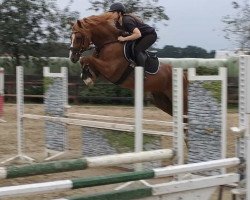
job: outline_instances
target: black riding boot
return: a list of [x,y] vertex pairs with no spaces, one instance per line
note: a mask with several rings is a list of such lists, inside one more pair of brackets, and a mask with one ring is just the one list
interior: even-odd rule
[[137,66],[140,66],[145,67],[146,60],[146,56],[145,53],[142,52],[138,53],[138,54],[136,58],[136,62]]

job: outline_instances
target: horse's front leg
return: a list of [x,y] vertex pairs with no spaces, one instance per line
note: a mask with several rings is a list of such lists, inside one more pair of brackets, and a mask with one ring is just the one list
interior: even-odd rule
[[96,76],[94,72],[86,65],[82,67],[81,70],[81,74],[80,76],[83,81],[87,86],[91,86],[94,85],[94,84],[96,80]]
[[97,76],[97,72],[92,69],[89,63],[90,63],[88,57],[82,57],[80,58],[81,70],[81,78],[86,85],[89,86],[93,85],[95,83]]
[[[87,74],[95,81],[97,73],[99,73],[106,78],[109,79],[109,75],[111,75],[108,63],[98,58],[91,56],[87,56],[89,57],[82,57],[80,60],[80,62],[84,71],[85,74],[86,70],[88,71]],[[86,83],[85,80],[84,82]]]

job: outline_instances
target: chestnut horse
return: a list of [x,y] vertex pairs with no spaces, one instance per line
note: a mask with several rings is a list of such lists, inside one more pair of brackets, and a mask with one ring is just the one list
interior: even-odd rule
[[[134,72],[128,73],[129,62],[125,59],[123,51],[124,51],[124,43],[119,42],[117,39],[121,34],[120,30],[116,28],[114,19],[112,13],[106,13],[96,16],[91,16],[78,21],[72,25],[71,43],[70,52],[70,58],[72,62],[76,63],[79,59],[83,69],[84,80],[87,85],[93,84],[96,77],[100,75],[112,83],[118,83],[122,87],[130,89],[134,89]],[[155,106],[172,116],[172,69],[171,65],[164,64],[160,64],[158,72],[155,74],[150,74],[145,72],[144,83],[144,91],[152,94]],[[183,81],[184,79],[184,114],[187,114],[187,87],[188,83],[187,78],[184,74]],[[95,52],[93,55],[80,58],[82,52],[86,51],[92,43],[95,45]]]

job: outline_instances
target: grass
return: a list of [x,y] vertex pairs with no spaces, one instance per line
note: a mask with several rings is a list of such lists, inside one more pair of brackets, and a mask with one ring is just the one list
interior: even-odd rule
[[217,102],[221,102],[221,82],[217,81],[212,81],[214,82],[209,82],[203,83],[203,87],[208,90],[212,92],[213,97],[219,101]]
[[[134,134],[126,132],[121,132],[120,130],[118,134],[116,130],[114,134],[114,131],[108,130],[104,130],[105,134],[104,136],[114,148],[116,148],[117,151],[121,153],[123,152],[134,151],[134,145],[135,147],[134,140]],[[158,140],[158,137],[154,136],[152,136],[144,135],[143,144],[143,145],[147,144],[151,144]]]
[[239,112],[238,107],[239,106],[234,104],[232,105],[233,104],[228,104],[228,111],[227,109],[228,113],[238,113]]

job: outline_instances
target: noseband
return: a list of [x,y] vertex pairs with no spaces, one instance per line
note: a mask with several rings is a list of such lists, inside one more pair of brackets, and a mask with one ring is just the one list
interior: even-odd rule
[[79,56],[84,52],[84,49],[83,48],[69,47],[69,50],[73,52],[73,54],[75,54]]

